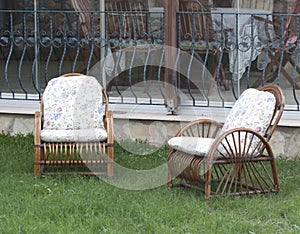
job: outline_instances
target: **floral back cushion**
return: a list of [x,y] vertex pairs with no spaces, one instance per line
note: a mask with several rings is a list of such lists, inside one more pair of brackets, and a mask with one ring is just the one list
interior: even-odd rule
[[245,90],[236,102],[230,112],[225,122],[221,131],[221,134],[226,131],[230,130],[234,128],[249,128],[259,133],[264,136],[268,127],[269,127],[272,116],[273,115],[276,102],[274,95],[270,92],[260,91],[256,89],[252,88]]
[[103,116],[104,114],[102,100],[102,88],[98,81],[94,77],[82,75],[82,76],[59,77],[50,80],[43,94],[44,106],[44,118],[43,129],[48,130],[73,130],[84,129],[103,128]]
[[[221,131],[221,134],[232,129],[237,128],[249,128],[259,133],[263,136],[265,136],[267,130],[270,125],[276,103],[276,99],[272,93],[258,90],[250,88],[243,92],[231,110],[225,122]],[[240,134],[236,132],[232,135],[228,136],[226,140],[224,140],[223,144],[219,146],[219,151],[224,153],[225,152],[230,152],[234,149],[239,153],[239,151],[246,152],[250,155],[258,155],[262,145],[260,139],[256,136],[242,132]]]

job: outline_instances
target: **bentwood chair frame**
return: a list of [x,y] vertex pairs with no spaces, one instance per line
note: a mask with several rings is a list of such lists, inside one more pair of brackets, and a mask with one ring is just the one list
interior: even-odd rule
[[[44,124],[44,102],[43,97],[41,98],[40,111],[35,112],[34,123],[34,169],[35,175],[40,176],[60,174],[69,174],[92,175],[112,177],[114,176],[114,137],[113,116],[113,112],[108,109],[108,97],[104,88],[103,90],[102,88],[104,113],[103,118],[103,124],[107,134],[106,140],[96,141],[82,141],[84,142],[76,141],[73,142],[67,141],[54,142],[50,141],[43,141],[41,138],[41,134]],[[63,78],[73,76],[85,76],[78,73],[70,73],[60,76]]]
[[[253,129],[241,127],[235,128],[224,132],[220,135],[222,124],[210,119],[201,119],[193,121],[177,132],[176,137],[184,137],[211,138],[215,139],[205,156],[196,155],[171,148],[168,158],[169,175],[167,184],[169,188],[181,186],[188,188],[197,188],[204,192],[206,199],[216,195],[241,195],[262,194],[279,191],[279,181],[275,161],[275,157],[269,142],[277,126],[283,112],[284,104],[284,97],[281,88],[275,85],[267,85],[258,90],[272,93],[275,97],[276,101],[275,108],[268,127],[264,136]],[[250,153],[249,149],[254,146],[254,139],[258,140],[259,144],[255,145],[255,149]],[[247,141],[241,142],[242,136],[246,136]],[[220,148],[227,146],[226,152]]]

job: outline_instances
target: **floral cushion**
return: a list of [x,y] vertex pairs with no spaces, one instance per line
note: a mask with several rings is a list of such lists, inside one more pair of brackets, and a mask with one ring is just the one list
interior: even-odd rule
[[[101,137],[99,139],[99,134],[90,134],[97,140],[102,139],[107,136],[102,132],[105,131],[103,122],[104,108],[102,102],[102,88],[98,81],[94,77],[82,75],[82,76],[59,77],[50,80],[43,94],[44,106],[44,117],[43,128],[41,135],[42,140],[53,141],[62,141],[62,138],[66,136],[69,139],[74,139],[78,138],[77,133],[82,133],[82,131],[75,131],[73,130],[101,129]],[[90,140],[90,136],[86,138]],[[83,131],[85,136],[86,131]],[[75,137],[69,137],[73,135]]]
[[[220,134],[235,128],[249,128],[259,133],[264,136],[269,125],[272,117],[276,102],[274,95],[268,92],[261,91],[254,89],[248,89],[244,91],[231,110],[224,124]],[[168,142],[169,146],[177,150],[190,154],[198,156],[206,156],[214,139],[208,138],[183,137],[177,137],[171,138]],[[245,135],[241,134],[240,138],[236,137],[228,137],[226,142],[225,140],[222,147],[221,145],[218,150],[222,153],[231,152],[230,148],[235,148],[235,142],[239,139],[243,142],[245,142]],[[255,154],[257,150],[256,146],[261,141],[255,136],[248,151],[249,154]],[[251,140],[247,140],[244,146],[247,150]]]
[[176,150],[184,152],[189,154],[201,156],[206,156],[206,155],[215,139],[211,138],[188,137],[172,137],[168,142],[169,146]]
[[41,138],[43,141],[50,142],[98,142],[107,139],[107,133],[105,129],[103,128],[95,128],[93,129],[85,129],[65,130],[48,130],[46,129],[42,130],[41,134]]
[[251,88],[244,91],[234,105],[224,123],[221,133],[230,130],[234,128],[249,128],[259,133],[264,136],[269,125],[273,114],[276,102],[274,95],[269,92],[261,91]]

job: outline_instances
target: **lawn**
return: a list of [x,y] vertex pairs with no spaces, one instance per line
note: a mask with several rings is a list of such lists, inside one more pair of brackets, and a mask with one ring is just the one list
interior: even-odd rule
[[[300,160],[294,160],[278,159],[277,161],[281,190],[278,194],[263,195],[248,197],[218,197],[206,202],[203,194],[197,191],[181,188],[169,190],[165,185],[148,190],[135,191],[115,187],[96,177],[70,176],[57,176],[42,178],[36,178],[33,173],[33,136],[17,136],[13,137],[1,134],[0,139],[0,169],[1,180],[0,187],[0,233],[123,233],[300,233]],[[128,153],[121,146],[116,146],[116,161],[121,165],[135,169],[141,169],[155,167],[165,162],[168,152],[167,147],[159,149],[150,155],[140,156]],[[138,142],[142,148],[144,143]]]

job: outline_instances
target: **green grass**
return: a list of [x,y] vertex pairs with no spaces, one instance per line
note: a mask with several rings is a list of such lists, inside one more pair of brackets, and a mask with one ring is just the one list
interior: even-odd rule
[[[0,233],[157,233],[300,233],[300,161],[280,159],[277,161],[281,190],[278,194],[265,195],[248,197],[220,197],[205,201],[202,193],[192,190],[180,188],[168,190],[165,185],[149,190],[135,191],[116,188],[96,177],[66,176],[60,176],[48,177],[40,179],[35,177],[33,173],[33,136],[18,136],[12,137],[0,134]],[[121,165],[135,169],[149,169],[165,162],[168,152],[167,148],[160,149],[152,155],[138,156],[127,152],[119,146],[116,149],[116,159]],[[143,147],[143,143],[139,143]]]

